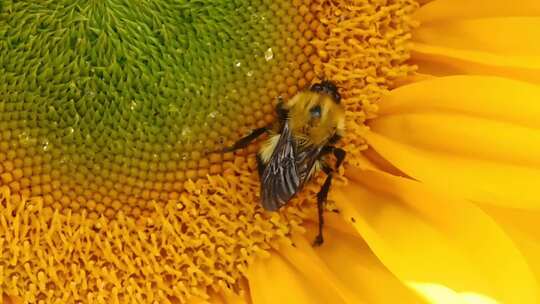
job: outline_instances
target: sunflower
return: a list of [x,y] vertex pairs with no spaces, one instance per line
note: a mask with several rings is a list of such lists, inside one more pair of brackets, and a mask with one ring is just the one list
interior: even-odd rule
[[[536,155],[540,153],[538,63],[536,36],[540,6],[533,0],[517,5],[502,1],[435,0],[422,5],[411,0],[375,1],[232,1],[220,0],[198,1],[8,1],[0,2],[0,287],[4,303],[275,303],[524,303],[539,302],[540,236],[537,231],[540,172]],[[330,195],[326,213],[325,244],[314,249],[310,243],[316,233],[315,195],[324,179],[320,175],[279,213],[265,213],[259,205],[254,145],[235,154],[214,153],[251,130],[273,121],[273,106],[278,95],[288,98],[323,76],[339,84],[347,112],[347,134],[342,145],[349,155]]]

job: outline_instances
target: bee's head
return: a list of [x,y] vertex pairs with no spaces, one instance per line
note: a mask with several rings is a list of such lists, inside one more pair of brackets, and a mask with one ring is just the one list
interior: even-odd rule
[[322,82],[313,84],[310,88],[311,91],[318,93],[323,93],[329,95],[335,103],[340,104],[341,99],[341,95],[339,94],[337,86],[332,82],[327,80],[323,80]]
[[327,143],[329,139],[343,134],[344,128],[345,110],[343,106],[340,102],[341,98],[335,85],[329,81],[324,81],[313,85],[307,90],[300,92],[287,102],[286,107],[288,111],[290,124],[294,134],[309,138],[311,143],[318,145]]

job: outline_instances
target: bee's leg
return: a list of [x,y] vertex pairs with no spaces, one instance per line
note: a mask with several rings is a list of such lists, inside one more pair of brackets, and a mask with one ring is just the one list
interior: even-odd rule
[[262,178],[262,176],[266,167],[261,158],[259,154],[256,155],[256,156],[258,172],[260,177]]
[[[322,169],[327,175],[327,177],[317,196],[317,201],[319,224],[319,232],[314,242],[314,246],[319,246],[324,242],[323,235],[324,218],[323,214],[324,208],[324,204],[326,203],[329,190],[331,186],[333,175],[334,170],[331,169],[326,163],[322,162]],[[345,158],[346,153],[343,149],[332,146],[325,146],[322,153],[327,154],[332,152],[336,158],[335,171],[337,171],[342,164]]]
[[[335,169],[333,169],[337,172],[345,159],[346,153],[343,149],[330,146],[331,149],[333,153],[336,158]],[[334,212],[339,213],[339,210],[335,209],[337,210],[333,210]]]
[[227,147],[220,151],[222,152],[231,152],[240,149],[244,148],[247,146],[258,137],[269,130],[269,128],[267,127],[263,127],[254,130],[248,135],[242,138],[235,143],[232,147]]
[[324,204],[326,203],[327,197],[332,181],[333,176],[332,175],[333,170],[325,164],[323,162],[322,170],[328,175],[323,185],[317,195],[318,221],[319,219],[319,232],[314,241],[313,246],[320,246],[324,242],[323,235],[324,218],[323,214],[324,210]]
[[333,153],[336,158],[335,170],[337,171],[342,164],[346,156],[346,151],[340,148],[332,147],[333,151]]

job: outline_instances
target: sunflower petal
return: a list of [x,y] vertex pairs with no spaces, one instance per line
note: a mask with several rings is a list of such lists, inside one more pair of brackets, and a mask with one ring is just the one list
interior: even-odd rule
[[458,74],[485,74],[509,77],[532,82],[540,83],[540,42],[537,38],[540,32],[540,6],[538,1],[524,1],[519,6],[507,1],[494,1],[488,5],[482,1],[467,1],[467,4],[460,5],[452,1],[435,1],[426,5],[419,10],[416,16],[422,24],[413,34],[412,63],[419,65],[419,72],[439,76]]
[[[287,260],[278,254],[274,253],[268,258],[262,258],[258,259],[249,267],[247,275],[252,302],[255,304],[265,304],[276,303],[278,300],[283,303],[313,304],[314,303],[344,303],[341,296],[333,286],[328,286],[323,283],[329,282],[328,278],[322,277],[307,277]],[[310,265],[314,267],[318,268],[321,265]]]
[[520,0],[519,5],[514,2],[506,0],[477,0],[473,1],[467,0],[435,0],[423,5],[416,13],[414,17],[423,23],[453,19],[468,19],[473,18],[523,16],[536,16],[540,15],[540,3],[536,0]]
[[483,298],[496,300],[502,303],[538,303],[537,283],[526,262],[510,240],[491,218],[474,205],[466,201],[442,196],[428,190],[420,183],[403,178],[372,171],[364,171],[351,167],[346,170],[351,183],[347,186],[336,190],[333,197],[345,218],[350,220],[360,234],[383,264],[401,280],[412,286],[420,284],[434,284],[462,293],[473,294]]
[[[247,289],[247,285],[242,287],[242,294],[238,294],[231,290],[221,290],[219,293],[211,290],[208,294],[208,298],[206,299],[195,297],[190,298],[187,303],[192,304],[247,304],[251,303],[248,293],[243,291]],[[172,302],[175,304],[183,302],[176,300]]]
[[482,208],[488,214],[501,226],[512,239],[527,260],[536,277],[537,280],[540,284],[540,231],[538,228],[538,224],[540,221],[540,211],[532,210],[520,210],[483,205]]
[[431,303],[444,304],[500,304],[493,299],[486,296],[473,293],[461,292],[457,292],[447,287],[436,284],[411,284],[413,288],[423,295],[428,298]]
[[537,184],[540,179],[540,119],[540,103],[535,101],[540,100],[540,87],[526,83],[492,77],[466,76],[456,76],[435,79],[404,86],[392,91],[388,97],[380,102],[380,116],[369,123],[372,130],[364,135],[366,140],[377,153],[407,175],[439,189],[477,201],[522,208],[540,208],[540,189]]
[[[376,257],[368,246],[358,235],[354,230],[351,232],[333,229],[336,222],[341,222],[341,226],[346,225],[353,228],[336,214],[329,213],[325,215],[327,223],[324,230],[325,240],[324,244],[314,250],[305,241],[296,243],[300,251],[313,251],[318,256],[317,260],[324,264],[335,276],[341,285],[352,292],[364,302],[372,304],[401,303],[425,303],[425,299],[422,298],[397,279]],[[307,225],[307,239],[312,240],[317,232],[317,225],[313,223]]]
[[223,291],[225,292],[221,292],[220,297],[221,302],[225,304],[246,304],[251,303],[251,302],[247,293],[246,294],[245,296],[239,295],[231,291],[226,291],[228,292]]
[[390,88],[392,89],[412,83],[431,79],[435,77],[431,74],[426,74],[415,71],[409,75],[404,77],[399,78],[394,81],[394,85]]
[[335,291],[335,292],[344,303],[364,303],[357,296],[343,286],[335,274],[330,271],[322,260],[316,255],[312,246],[303,236],[295,235],[293,236],[294,246],[283,245],[280,249],[280,253],[283,257],[309,280],[313,281],[313,285],[318,285],[322,288]]

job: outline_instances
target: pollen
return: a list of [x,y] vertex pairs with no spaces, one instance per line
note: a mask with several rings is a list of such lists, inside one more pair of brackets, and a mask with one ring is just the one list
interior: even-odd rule
[[333,79],[340,87],[347,110],[348,134],[344,142],[352,164],[366,144],[357,135],[365,120],[376,115],[376,100],[386,92],[396,78],[408,74],[413,68],[405,64],[415,2],[404,0],[357,3],[341,1],[194,1],[182,2],[165,0],[149,2],[95,1],[42,1],[4,1],[0,8],[0,291],[21,298],[24,303],[114,303],[187,301],[190,297],[207,298],[209,293],[225,289],[241,293],[244,274],[253,259],[263,257],[280,241],[287,241],[293,231],[302,231],[302,221],[311,216],[318,185],[310,185],[297,199],[279,213],[267,213],[259,206],[257,169],[253,155],[258,145],[233,153],[216,153],[256,127],[263,127],[274,120],[274,106],[278,97],[289,98],[319,78]]

